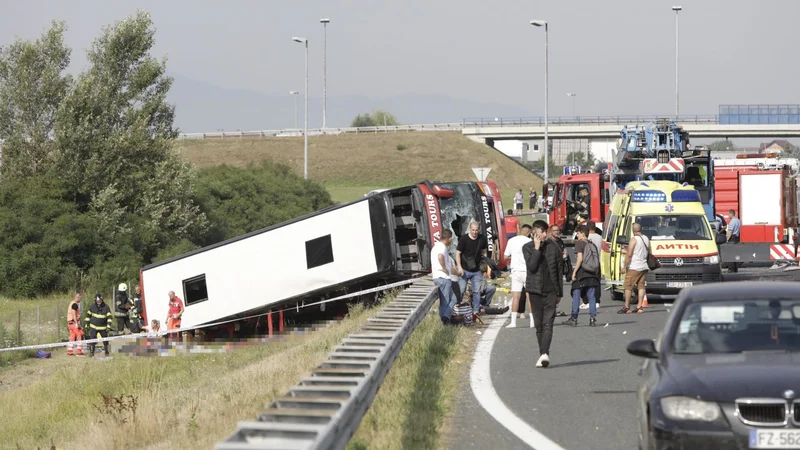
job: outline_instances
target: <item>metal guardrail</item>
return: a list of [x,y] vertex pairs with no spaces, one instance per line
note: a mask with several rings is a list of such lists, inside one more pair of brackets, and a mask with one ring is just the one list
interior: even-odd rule
[[216,450],[266,449],[316,449],[335,450],[344,449],[360,424],[384,379],[408,338],[430,309],[437,296],[436,287],[429,276],[416,281],[382,309],[359,331],[348,336],[330,353],[325,361],[283,396],[279,397],[253,421],[239,422],[237,429],[230,437],[214,446]]
[[[497,117],[495,118],[467,118],[458,123],[443,123],[387,126],[357,127],[324,128],[308,129],[309,136],[370,133],[416,132],[427,131],[461,131],[467,127],[483,127],[544,126],[544,117]],[[676,116],[654,115],[631,115],[629,116],[591,116],[569,117],[549,117],[549,125],[593,125],[612,124],[616,125],[643,124],[659,119],[668,119],[683,124],[719,124],[719,115],[686,115]],[[303,129],[282,129],[278,130],[224,131],[189,133],[180,133],[177,139],[220,139],[303,136]]]
[[[615,125],[644,124],[660,119],[667,119],[680,124],[719,124],[719,117],[715,115],[686,115],[676,116],[654,115],[633,115],[629,116],[591,116],[569,117],[548,117],[548,125],[598,125],[611,124]],[[503,127],[526,126],[544,126],[545,121],[544,117],[497,117],[495,118],[467,118],[462,121],[462,127],[491,127],[496,126]]]
[[[401,125],[390,126],[354,127],[308,129],[309,136],[332,135],[346,134],[373,133],[415,132],[428,131],[461,131],[463,127],[461,123],[441,123],[437,124]],[[222,131],[198,133],[180,133],[177,139],[218,139],[241,138],[282,137],[299,136],[303,135],[303,129],[284,129],[280,130],[240,131]]]

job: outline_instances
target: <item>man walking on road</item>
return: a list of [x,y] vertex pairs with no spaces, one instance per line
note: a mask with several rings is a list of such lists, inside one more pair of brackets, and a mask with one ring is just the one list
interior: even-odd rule
[[483,277],[480,271],[480,262],[486,255],[488,246],[485,235],[480,234],[480,226],[478,222],[474,221],[469,224],[469,232],[460,238],[458,244],[455,258],[458,266],[458,272],[461,277],[459,284],[459,292],[464,293],[466,289],[467,281],[471,281],[472,293],[472,301],[473,311],[477,314],[480,309],[480,285]]
[[[649,269],[647,262],[650,243],[648,237],[642,234],[641,229],[641,224],[635,222],[632,226],[633,236],[628,246],[624,265],[621,272],[625,274],[624,287],[625,306],[617,314],[640,313],[644,312],[641,306],[643,302],[645,294],[645,277]],[[637,286],[638,301],[637,306],[634,310],[630,309],[632,290],[634,286]]]
[[588,231],[586,225],[578,225],[577,230],[577,240],[575,247],[577,258],[572,278],[572,306],[571,317],[563,323],[567,325],[577,326],[582,294],[588,296],[590,312],[589,326],[596,326],[596,306],[597,292],[600,285],[600,264],[599,251],[588,238]]
[[439,312],[440,318],[443,324],[449,324],[450,320],[452,309],[457,303],[456,296],[453,290],[453,283],[451,279],[451,268],[449,255],[447,254],[452,238],[452,232],[446,229],[442,233],[442,237],[433,247],[431,251],[431,258],[432,278],[438,289],[439,301]]
[[[729,212],[729,222],[727,226],[727,240],[729,243],[736,244],[740,242],[740,236],[741,222],[736,215],[735,211],[732,208]],[[738,273],[738,263],[734,262],[735,263],[728,263],[728,271],[731,273]]]
[[[526,283],[527,269],[522,249],[524,245],[531,242],[530,236],[532,231],[531,226],[526,224],[520,228],[520,235],[514,237],[509,240],[505,250],[505,257],[507,261],[510,257],[510,263],[507,263],[511,273],[511,281],[512,307],[511,322],[508,328],[515,328],[523,289]],[[533,316],[530,314],[530,327],[533,328],[534,324]],[[530,303],[530,299],[523,299],[523,302],[527,300],[529,313],[531,310]]]
[[538,220],[533,223],[533,240],[523,246],[523,254],[527,265],[526,289],[530,296],[531,301],[532,313],[536,327],[536,333],[540,355],[535,367],[546,367],[550,364],[549,354],[553,331],[553,325],[556,315],[556,307],[557,299],[563,295],[563,263],[561,251],[556,243],[547,237],[548,225],[543,220]]

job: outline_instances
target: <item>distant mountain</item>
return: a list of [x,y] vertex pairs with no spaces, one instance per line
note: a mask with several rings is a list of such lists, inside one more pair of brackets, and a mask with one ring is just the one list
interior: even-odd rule
[[[226,89],[204,82],[194,80],[178,75],[172,75],[175,80],[169,94],[169,101],[176,105],[176,124],[182,132],[191,132],[279,129],[294,127],[294,99],[292,95],[273,96],[251,91],[235,89]],[[348,127],[355,116],[377,109],[384,109],[395,115],[400,122],[408,124],[458,122],[467,117],[506,117],[533,116],[531,112],[515,106],[478,102],[439,95],[405,95],[381,99],[373,99],[362,96],[329,96],[327,108],[327,127]],[[322,98],[313,98],[309,99],[309,128],[322,127]],[[303,94],[297,97],[297,124],[301,129],[303,125]]]

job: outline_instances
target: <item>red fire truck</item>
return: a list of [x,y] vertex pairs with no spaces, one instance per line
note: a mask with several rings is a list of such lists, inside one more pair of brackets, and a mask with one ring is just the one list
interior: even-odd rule
[[[557,182],[546,185],[544,195],[549,196],[550,192],[554,192],[552,205],[548,205],[549,215],[548,219],[549,223],[559,225],[562,231],[562,239],[567,246],[572,244],[575,226],[584,221],[593,221],[600,230],[607,214],[610,202],[609,189],[609,175],[601,173],[584,173],[562,175]],[[580,196],[582,191],[589,194],[585,199]],[[585,210],[581,205],[581,201],[586,205]]]
[[714,159],[715,187],[715,208],[729,222],[728,210],[734,210],[741,221],[740,244],[721,246],[721,262],[752,262],[795,261],[797,253],[795,242],[795,235],[798,225],[798,190],[797,175],[793,167],[797,167],[797,160],[778,159],[776,154],[739,154],[736,159]]

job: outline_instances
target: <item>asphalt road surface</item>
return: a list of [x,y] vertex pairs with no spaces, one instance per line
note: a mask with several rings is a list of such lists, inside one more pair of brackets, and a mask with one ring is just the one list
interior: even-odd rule
[[[645,360],[627,354],[626,347],[632,340],[658,337],[671,308],[671,303],[653,303],[641,314],[616,314],[623,304],[611,300],[607,292],[603,291],[595,329],[588,326],[588,310],[581,310],[577,327],[562,325],[564,318],[556,317],[549,369],[535,368],[538,350],[534,329],[529,328],[529,319],[518,320],[516,329],[507,329],[508,314],[493,319],[504,321],[492,348],[490,362],[491,382],[498,397],[512,413],[528,425],[565,449],[638,449],[635,394],[639,379],[638,371]],[[470,448],[485,449],[529,448],[531,447],[504,427],[481,404],[465,383],[456,408],[457,414],[448,440],[450,449]],[[771,271],[764,269],[744,269],[739,273],[725,278],[730,281],[763,278],[772,279],[798,279],[800,271],[791,272]],[[570,309],[569,300],[565,296],[559,308],[567,313]],[[489,333],[486,327],[478,332]],[[488,327],[492,319],[484,320]]]

